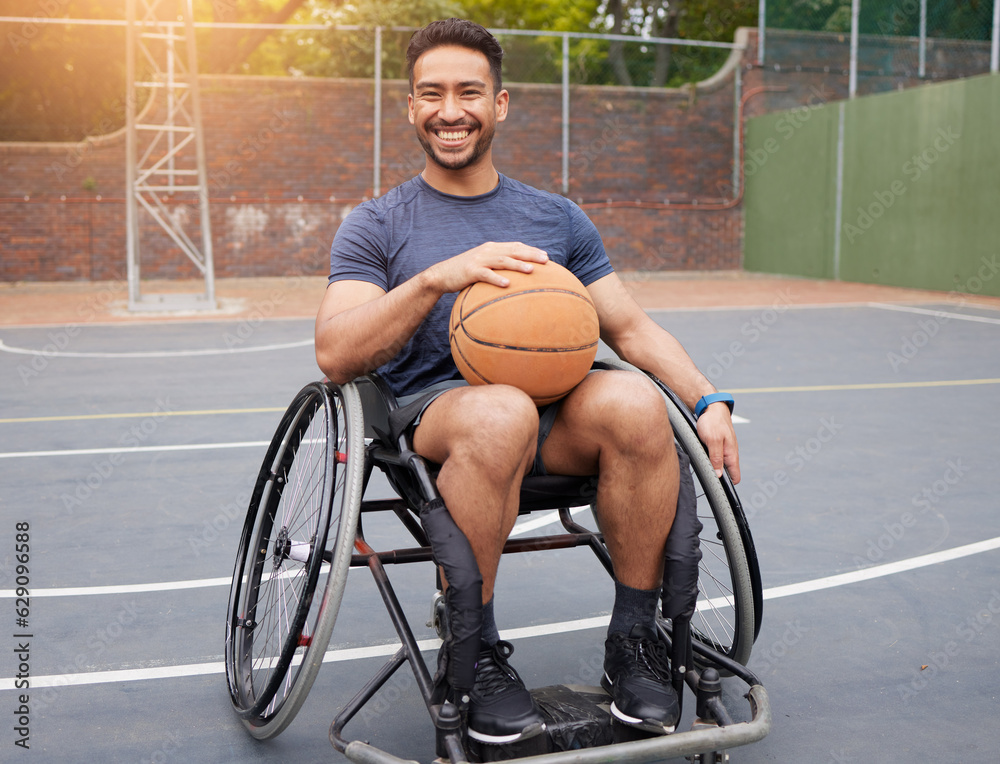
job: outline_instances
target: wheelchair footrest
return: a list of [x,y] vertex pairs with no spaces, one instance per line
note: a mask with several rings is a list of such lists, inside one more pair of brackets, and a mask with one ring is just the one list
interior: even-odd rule
[[569,751],[646,738],[648,734],[615,722],[610,713],[611,699],[601,687],[574,685],[556,685],[530,690],[545,720],[546,729],[544,734],[510,744],[498,745],[481,744],[472,739],[468,740],[470,757],[476,762],[493,762],[563,751]]

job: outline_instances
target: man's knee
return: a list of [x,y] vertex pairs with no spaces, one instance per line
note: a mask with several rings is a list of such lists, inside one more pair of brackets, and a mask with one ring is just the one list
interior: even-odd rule
[[602,417],[611,421],[669,421],[662,395],[650,379],[643,374],[629,371],[610,370],[592,374],[588,379],[594,378],[594,383],[588,393],[592,400],[590,404]]
[[672,431],[666,407],[660,392],[647,376],[633,372],[612,371],[604,382],[600,394],[604,400],[595,408],[602,413],[603,423],[616,440],[628,445],[630,449],[673,450],[664,446],[672,443]]
[[507,450],[515,456],[534,447],[538,430],[538,412],[531,398],[519,389],[503,385],[486,385],[458,389],[446,415],[453,417],[453,430],[455,437],[466,443],[490,453]]

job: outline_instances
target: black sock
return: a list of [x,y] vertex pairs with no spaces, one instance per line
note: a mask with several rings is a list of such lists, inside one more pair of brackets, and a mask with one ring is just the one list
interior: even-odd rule
[[483,619],[481,637],[482,643],[487,646],[494,646],[500,639],[499,632],[495,621],[494,606],[494,598],[491,597],[489,601],[483,605]]
[[615,581],[615,602],[608,631],[609,635],[616,632],[620,632],[629,635],[634,625],[640,624],[653,631],[656,631],[656,617],[661,591],[660,587],[650,590],[634,589]]

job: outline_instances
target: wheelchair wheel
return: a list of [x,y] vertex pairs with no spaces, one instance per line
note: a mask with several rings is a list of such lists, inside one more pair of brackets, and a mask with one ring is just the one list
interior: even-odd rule
[[[686,422],[674,424],[675,438],[690,458],[697,498],[697,514],[704,527],[700,536],[702,559],[699,565],[699,602],[691,622],[692,636],[709,647],[744,665],[749,659],[756,632],[756,608],[751,565],[756,569],[756,559],[751,560],[738,524],[734,507],[715,472],[695,430]],[[670,420],[674,422],[675,415],[672,411]],[[677,406],[670,400],[668,407]],[[683,418],[678,408],[677,416]]]
[[[286,411],[268,449],[254,488],[236,560],[226,622],[225,663],[230,696],[235,709],[253,736],[263,740],[278,734],[292,721],[308,693],[320,667],[336,619],[348,573],[360,505],[364,464],[364,424],[360,398],[354,385],[339,386],[314,383],[303,388]],[[315,597],[319,583],[324,586]]]
[[[690,625],[693,638],[733,660],[746,665],[759,626],[760,610],[760,580],[756,557],[743,514],[734,491],[728,490],[716,475],[703,445],[698,437],[693,418],[673,392],[652,375],[648,375],[658,387],[665,400],[676,441],[689,457],[697,501],[697,515],[704,527],[700,535],[702,554],[698,579],[699,601]],[[607,359],[601,363],[615,368],[640,371],[635,367],[616,359]]]

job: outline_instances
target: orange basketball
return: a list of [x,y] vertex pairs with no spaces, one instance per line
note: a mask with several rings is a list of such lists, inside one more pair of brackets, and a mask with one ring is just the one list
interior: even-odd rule
[[474,283],[459,293],[451,313],[449,335],[452,355],[461,374],[471,384],[506,384],[518,387],[529,395],[538,406],[552,402],[569,393],[587,374],[596,355],[599,335],[598,317],[594,305],[582,283],[566,268],[550,261],[536,266],[531,273],[502,271],[511,282],[504,289],[484,282]]

